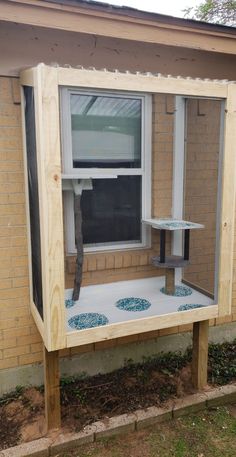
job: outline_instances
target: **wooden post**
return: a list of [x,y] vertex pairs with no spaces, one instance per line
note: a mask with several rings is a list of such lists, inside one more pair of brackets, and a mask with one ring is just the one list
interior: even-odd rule
[[174,295],[175,291],[175,269],[173,268],[166,268],[165,279],[165,293],[169,295]]
[[45,407],[45,411],[47,430],[49,430],[61,427],[61,419],[60,396],[60,386],[59,363],[59,351],[48,352],[44,346],[44,369]]
[[193,323],[193,342],[192,365],[192,379],[194,387],[199,390],[203,389],[207,384],[207,379],[208,357],[208,342],[209,324],[209,320],[198,322]]

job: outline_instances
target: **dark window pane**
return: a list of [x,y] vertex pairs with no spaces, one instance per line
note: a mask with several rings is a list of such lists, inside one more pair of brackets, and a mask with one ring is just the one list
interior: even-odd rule
[[141,166],[141,100],[121,97],[75,94],[71,94],[70,102],[71,106],[72,142],[73,168],[80,168],[99,167],[102,168],[137,168]]
[[30,224],[31,240],[31,251],[32,273],[33,296],[33,300],[42,318],[43,317],[42,279],[41,262],[41,248],[40,235],[39,212],[38,176],[37,171],[36,139],[35,130],[35,119],[34,96],[33,87],[24,87],[25,103],[25,116],[26,138],[27,164],[28,177],[29,199]]
[[83,223],[82,227],[84,244],[89,244],[100,243],[105,244],[130,242],[137,243],[141,241],[141,176],[121,176],[116,179],[93,179],[93,190],[84,190],[82,194],[81,204],[82,210]]

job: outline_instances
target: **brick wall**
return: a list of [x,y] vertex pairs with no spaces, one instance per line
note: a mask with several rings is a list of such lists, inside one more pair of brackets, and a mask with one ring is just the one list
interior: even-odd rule
[[220,124],[220,109],[221,105],[219,101],[205,100],[188,100],[187,105],[187,130],[186,145],[185,200],[185,213],[184,217],[188,220],[200,223],[205,226],[204,230],[191,231],[190,252],[192,264],[184,269],[184,278],[210,292],[214,294],[215,255],[216,233],[216,219],[218,175],[219,150],[220,144],[219,140]]
[[36,362],[41,360],[41,339],[29,311],[28,268],[25,202],[22,151],[21,115],[19,84],[17,79],[0,77],[0,84],[0,260],[0,368],[3,369]]
[[[18,79],[0,77],[0,84],[0,251],[1,255],[0,274],[0,370],[35,363],[42,361],[42,343],[29,309],[28,270],[24,187],[21,124],[21,111]],[[158,95],[154,96],[153,116],[153,216],[167,216],[171,215],[172,157],[173,127],[173,97]],[[86,255],[84,270],[84,283],[104,282],[104,276],[108,282],[123,279],[148,276],[159,273],[149,265],[150,257],[158,246],[158,241],[154,230],[153,235],[153,249],[128,252],[124,253],[91,255]],[[159,336],[190,330],[192,325],[188,325],[132,336],[61,351],[62,356],[72,356],[82,352],[98,350],[136,341],[142,341]],[[67,277],[71,282],[73,267],[73,258],[67,258]],[[232,321],[232,316],[226,319],[211,320],[211,325]],[[236,315],[236,286],[234,292],[234,312]]]
[[[10,368],[42,361],[42,346],[41,339],[30,313],[29,304],[27,244],[22,144],[20,95],[18,79],[0,77],[0,225],[0,250],[1,254],[0,277],[1,300],[0,305],[0,369]],[[158,216],[169,216],[171,211],[171,204],[172,158],[173,124],[173,98],[160,95],[154,97],[153,112],[153,192],[153,215]],[[126,252],[101,254],[97,255],[87,255],[84,264],[84,284],[108,282],[150,276],[159,274],[157,270],[150,265],[150,257],[154,254],[157,243],[156,232],[153,231],[153,248]],[[135,335],[110,341],[88,345],[84,347],[61,351],[61,355],[65,356],[136,341],[142,341],[158,335],[167,334],[166,329],[142,335]],[[69,284],[73,283],[74,257],[67,257],[66,277]]]

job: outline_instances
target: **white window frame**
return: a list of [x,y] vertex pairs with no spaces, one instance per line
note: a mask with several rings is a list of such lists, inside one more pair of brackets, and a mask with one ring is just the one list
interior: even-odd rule
[[[152,99],[151,95],[133,92],[129,92],[86,90],[78,88],[72,88],[62,87],[60,93],[62,159],[63,179],[87,179],[116,178],[119,176],[125,176],[138,175],[142,177],[142,198],[141,220],[151,217],[151,183],[152,179],[151,168],[152,121]],[[70,94],[95,95],[101,96],[108,95],[115,97],[122,97],[141,100],[141,168],[73,168],[71,124]],[[133,242],[126,243],[122,242],[97,244],[88,245],[84,245],[84,252],[114,251],[127,249],[133,250],[151,247],[151,228],[145,224],[141,224],[141,242]],[[67,254],[73,255],[76,253],[75,240],[74,213],[74,200],[72,191],[64,191],[64,198],[65,237]]]

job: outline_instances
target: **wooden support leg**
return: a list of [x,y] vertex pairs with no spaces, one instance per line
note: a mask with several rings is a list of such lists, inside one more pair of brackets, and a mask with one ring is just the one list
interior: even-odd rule
[[48,352],[44,346],[44,376],[45,398],[45,411],[47,430],[49,430],[61,427],[61,419],[60,396],[60,386],[59,363],[59,352],[57,351]]
[[193,323],[193,343],[192,366],[192,379],[194,387],[199,390],[203,389],[207,384],[207,378],[208,356],[208,342],[209,324],[209,320],[204,321]]
[[166,294],[173,295],[174,295],[175,291],[175,269],[173,268],[168,268],[167,270],[166,268],[165,279],[165,290]]

